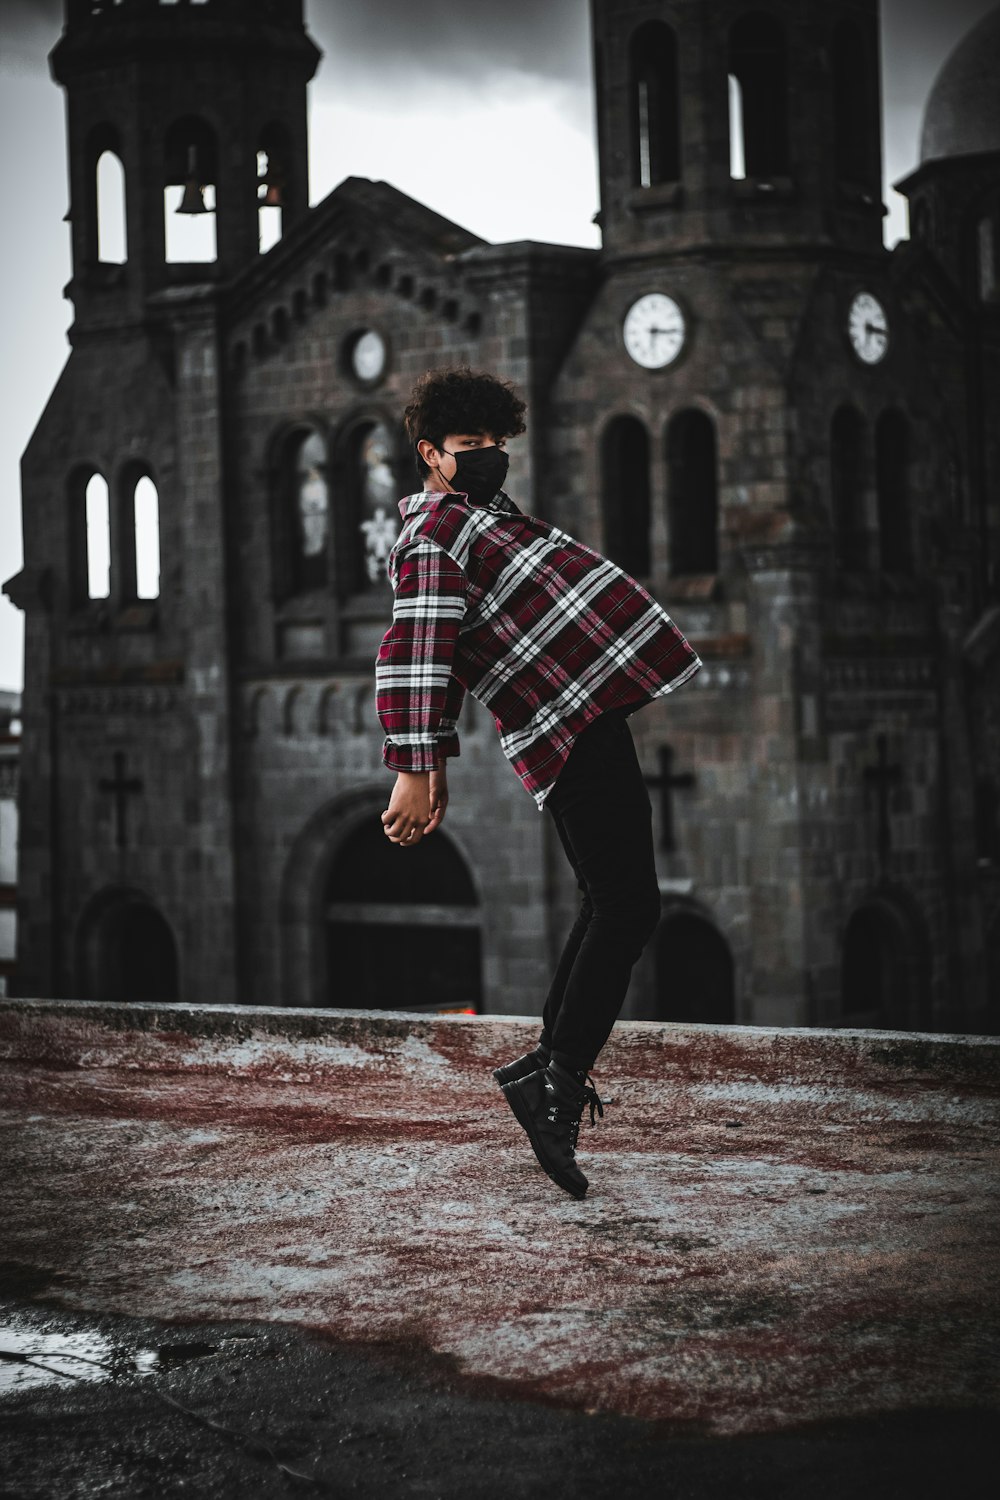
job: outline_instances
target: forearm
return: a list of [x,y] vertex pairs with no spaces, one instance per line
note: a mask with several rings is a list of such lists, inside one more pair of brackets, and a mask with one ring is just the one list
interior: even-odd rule
[[465,691],[452,672],[465,601],[466,580],[461,568],[446,554],[430,543],[426,551],[416,549],[404,558],[397,577],[393,624],[383,640],[376,660],[376,709],[386,734],[383,750],[383,764],[395,772],[423,773],[438,769],[444,758],[460,753],[456,724]]

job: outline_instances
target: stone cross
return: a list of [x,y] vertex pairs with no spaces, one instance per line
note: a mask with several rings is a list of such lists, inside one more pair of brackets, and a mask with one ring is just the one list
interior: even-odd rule
[[114,794],[115,802],[116,846],[120,849],[125,848],[127,843],[126,828],[127,798],[129,794],[142,792],[144,783],[137,777],[125,777],[125,753],[117,750],[114,754],[115,773],[113,779],[103,778],[99,781],[99,790]]
[[672,771],[674,751],[670,746],[662,745],[658,748],[659,775],[643,777],[647,786],[660,789],[660,848],[667,852],[676,850],[676,842],[674,837],[671,793],[674,788],[689,788],[695,785],[696,778],[693,772],[676,773]]
[[903,777],[902,765],[897,764],[889,765],[887,761],[887,738],[885,734],[879,734],[876,739],[878,764],[864,768],[863,775],[866,788],[874,788],[878,799],[878,821],[877,848],[880,872],[885,871],[891,844],[891,835],[889,813],[889,796],[891,788],[900,784]]

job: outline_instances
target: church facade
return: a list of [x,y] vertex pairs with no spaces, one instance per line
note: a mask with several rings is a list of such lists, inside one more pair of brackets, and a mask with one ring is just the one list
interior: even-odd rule
[[884,249],[877,0],[703,4],[696,0],[592,0],[602,249],[485,242],[384,183],[349,177],[315,207],[307,206],[306,89],[319,61],[297,0],[72,0],[50,64],[67,97],[73,255],[71,353],[22,460],[25,568],[3,588],[26,615],[16,994],[120,999],[538,1013],[579,896],[550,822],[509,772],[490,713],[467,694],[444,825],[410,852],[388,843],[378,820],[392,790],[374,705],[374,656],[393,613],[385,559],[401,523],[396,500],[419,486],[400,420],[411,382],[427,368],[465,363],[513,378],[528,401],[529,432],[513,446],[508,488],[519,504],[614,558],[664,603],[705,663],[686,691],[655,701],[629,720],[652,797],[664,916],[632,979],[626,1017],[995,1032],[1000,1011],[1000,468],[996,416],[1000,406],[1000,122],[981,59],[999,60],[1000,27],[987,23],[948,60],[928,105],[920,167],[899,187],[911,198],[911,239]]

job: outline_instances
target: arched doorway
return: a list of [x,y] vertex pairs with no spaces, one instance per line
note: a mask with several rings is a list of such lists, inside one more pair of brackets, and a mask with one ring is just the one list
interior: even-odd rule
[[482,1006],[481,900],[468,863],[455,840],[441,827],[411,849],[403,849],[386,838],[380,818],[387,797],[369,790],[347,794],[319,811],[296,840],[286,870],[282,903],[285,1002],[327,1008],[478,1012]]
[[677,909],[666,913],[656,932],[654,946],[656,1001],[655,1019],[663,1021],[726,1024],[733,1024],[735,1019],[734,966],[728,944],[715,926],[694,910]]
[[121,889],[101,893],[89,906],[80,924],[77,961],[78,984],[84,998],[119,1003],[172,1003],[179,999],[179,971],[177,950],[173,932],[165,918],[141,891]]
[[466,866],[451,840],[439,829],[408,851],[387,840],[380,819],[373,817],[360,822],[344,840],[331,863],[326,882],[324,903],[327,922],[327,1004],[333,1007],[478,1012],[481,1004],[481,952],[478,901]]
[[924,927],[915,916],[893,899],[877,897],[852,911],[845,929],[841,968],[841,1022],[844,1026],[907,1030],[927,1029],[930,1025],[930,997],[929,992],[930,954]]

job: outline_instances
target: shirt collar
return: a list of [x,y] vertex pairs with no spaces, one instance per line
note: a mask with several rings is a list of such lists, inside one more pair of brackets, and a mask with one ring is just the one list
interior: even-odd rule
[[501,490],[493,500],[481,504],[470,501],[466,492],[445,492],[429,490],[423,490],[402,498],[397,504],[401,514],[404,519],[415,512],[433,508],[443,504],[457,503],[472,508],[511,514],[522,514],[515,503]]

